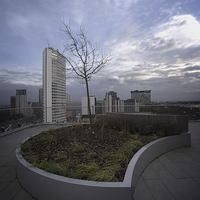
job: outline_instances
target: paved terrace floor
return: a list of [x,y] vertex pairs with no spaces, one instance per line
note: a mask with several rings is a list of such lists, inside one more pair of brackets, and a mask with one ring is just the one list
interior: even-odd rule
[[151,163],[148,166],[144,171],[137,184],[134,196],[134,200],[200,200],[200,122],[189,123],[189,132],[191,132],[191,146],[177,149],[164,154],[156,159]]
[[[136,200],[184,200],[200,200],[200,123],[189,123],[189,130],[192,134],[192,142],[191,147],[186,147],[174,150],[167,153],[154,160],[144,171],[136,187],[134,198]],[[15,151],[16,147],[21,141],[30,136],[43,130],[58,127],[58,125],[43,125],[25,129],[0,137],[0,200],[34,200],[34,198],[27,193],[20,185],[16,177],[16,170],[15,168],[16,164]]]
[[15,167],[16,165],[15,150],[18,144],[28,137],[39,132],[53,128],[59,127],[61,125],[41,125],[39,126],[35,126],[27,129],[23,129],[17,132],[14,132],[10,134],[0,137],[0,200],[34,200],[34,198],[27,193],[20,185],[17,179],[16,175],[16,171]]

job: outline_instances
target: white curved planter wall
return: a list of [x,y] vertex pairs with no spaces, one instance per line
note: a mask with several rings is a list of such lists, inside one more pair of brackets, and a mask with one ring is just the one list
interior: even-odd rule
[[73,179],[49,173],[34,167],[24,159],[20,153],[21,149],[20,145],[16,148],[17,166],[17,176],[20,183],[25,190],[35,198],[39,200],[56,200],[81,200],[79,199],[88,200],[131,200],[133,197],[135,188],[140,176],[149,163],[153,161],[157,157],[171,150],[182,147],[191,145],[191,133],[184,133],[184,134],[162,138],[152,142],[148,144],[139,150],[134,156],[130,162],[127,169],[124,180],[123,182],[102,182],[88,181]]

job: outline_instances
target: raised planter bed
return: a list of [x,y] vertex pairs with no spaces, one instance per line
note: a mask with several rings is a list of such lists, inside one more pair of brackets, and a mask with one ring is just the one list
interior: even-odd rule
[[140,176],[149,163],[159,156],[169,151],[186,146],[191,146],[191,133],[184,133],[184,134],[166,137],[156,140],[146,145],[139,150],[133,157],[130,162],[126,171],[125,176],[123,182],[102,182],[88,181],[68,178],[46,172],[40,169],[34,167],[24,159],[20,153],[21,151],[21,144],[30,138],[25,139],[16,149],[17,167],[17,177],[20,183],[25,190],[35,198],[39,200],[56,200],[65,200],[63,199],[72,200],[77,200],[81,199],[90,200],[129,200],[133,199],[134,193],[135,188]]

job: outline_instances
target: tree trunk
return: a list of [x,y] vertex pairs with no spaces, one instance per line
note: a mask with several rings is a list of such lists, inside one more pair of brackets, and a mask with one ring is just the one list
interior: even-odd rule
[[88,105],[88,109],[90,120],[90,132],[92,135],[92,119],[91,112],[90,103],[89,90],[88,81],[89,80],[85,79],[86,85],[87,95]]

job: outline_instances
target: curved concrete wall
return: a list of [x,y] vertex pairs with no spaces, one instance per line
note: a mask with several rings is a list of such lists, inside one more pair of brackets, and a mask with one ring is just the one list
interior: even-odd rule
[[24,159],[20,153],[21,149],[20,145],[16,148],[17,166],[17,176],[20,183],[25,190],[34,197],[39,200],[45,199],[52,200],[65,200],[77,200],[81,199],[92,200],[131,200],[133,197],[134,191],[139,178],[143,171],[148,165],[151,162],[157,157],[171,150],[182,147],[191,145],[191,137],[190,133],[186,133],[180,135],[172,136],[159,139],[148,144],[139,150],[134,156],[130,162],[127,169],[124,180],[123,182],[103,182],[87,181],[68,178],[49,173],[34,167]]

